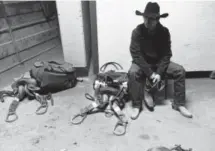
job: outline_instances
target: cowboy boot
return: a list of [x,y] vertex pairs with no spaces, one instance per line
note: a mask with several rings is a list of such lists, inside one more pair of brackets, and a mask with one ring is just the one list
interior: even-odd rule
[[139,107],[133,107],[131,110],[131,114],[130,118],[133,120],[136,120],[139,116],[142,110],[142,107],[137,108]]
[[145,104],[150,111],[153,111],[154,110],[154,106],[155,106],[153,94],[150,93],[146,91],[144,91],[144,95],[145,99],[144,100]]
[[172,108],[175,110],[180,112],[184,117],[191,118],[193,117],[192,113],[188,111],[189,110],[185,108],[187,107],[180,105],[178,105],[178,106],[174,104],[172,104]]
[[158,91],[157,87],[158,87],[157,83],[154,84],[150,79],[146,79],[145,87],[144,92],[144,98],[145,98],[144,100],[145,104],[150,111],[153,111],[154,109],[155,104],[154,101],[154,96],[153,96],[156,92],[157,91]]

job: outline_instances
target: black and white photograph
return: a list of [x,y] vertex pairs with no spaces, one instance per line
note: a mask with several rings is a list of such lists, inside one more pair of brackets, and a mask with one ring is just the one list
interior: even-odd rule
[[11,1],[2,0],[0,4],[0,151],[215,151],[215,43],[215,1],[193,0],[180,1],[176,0],[60,0],[15,0]]

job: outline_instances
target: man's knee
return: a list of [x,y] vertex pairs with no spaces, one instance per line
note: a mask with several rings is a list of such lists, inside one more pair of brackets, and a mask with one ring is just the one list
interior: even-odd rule
[[176,67],[176,72],[177,76],[184,77],[185,77],[186,73],[186,72],[185,68],[181,65],[178,65],[177,69]]
[[137,76],[139,71],[138,70],[134,70],[130,69],[128,73],[129,80],[130,79],[136,79]]
[[181,65],[173,62],[171,62],[168,67],[167,70],[167,74],[172,75],[170,76],[174,78],[181,77],[185,77],[186,72],[185,68]]
[[128,73],[128,78],[131,80],[136,80],[140,79],[143,75],[143,73],[141,69],[136,65],[133,64],[129,70]]

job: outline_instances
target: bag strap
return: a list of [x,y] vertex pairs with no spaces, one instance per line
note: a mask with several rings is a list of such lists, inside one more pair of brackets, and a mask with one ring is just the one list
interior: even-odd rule
[[50,60],[52,61],[46,61],[49,63],[58,64],[56,65],[61,65],[65,63],[66,62],[62,63],[59,63],[61,62]]
[[58,61],[54,61],[50,60],[52,61],[47,61],[48,65],[52,72],[53,70],[54,72],[53,66],[49,64],[53,64],[58,65],[57,68],[61,70],[63,72],[65,72],[65,69],[62,67],[60,66],[64,64],[65,63],[56,62]]
[[[56,67],[59,71],[64,72],[69,72],[63,67],[61,66],[67,63],[66,62],[62,63],[64,62],[60,63],[62,62],[52,61],[38,61],[40,62],[35,62],[34,65],[36,67],[42,67],[43,66],[44,67],[46,71],[50,71],[54,72],[55,71],[56,72],[55,68],[56,70]],[[73,66],[74,69],[70,72],[74,72],[72,71],[75,70],[75,69]]]
[[[120,67],[122,71],[123,67],[119,63],[116,62],[108,62],[104,64],[100,69],[101,72],[105,72],[105,70],[107,68],[108,65],[113,65],[118,70],[120,69],[118,67]],[[118,66],[118,67],[117,66]]]

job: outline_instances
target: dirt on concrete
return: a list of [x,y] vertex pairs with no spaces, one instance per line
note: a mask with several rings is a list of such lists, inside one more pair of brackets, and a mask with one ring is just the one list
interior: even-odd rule
[[[215,105],[213,89],[215,86],[215,81],[208,79],[204,79],[188,80],[187,85],[187,97],[191,100],[189,108],[194,115],[194,119],[188,119],[182,116],[177,112],[171,109],[171,105],[168,103],[164,105],[156,106],[155,111],[151,112],[145,108],[138,119],[134,121],[130,120],[127,128],[127,132],[125,136],[117,136],[113,135],[113,129],[117,121],[115,117],[108,118],[102,113],[100,113],[89,115],[81,125],[72,125],[70,122],[71,117],[80,111],[80,109],[89,104],[91,102],[85,98],[84,93],[92,93],[92,87],[91,82],[85,79],[83,83],[79,83],[75,88],[53,94],[54,100],[54,107],[49,102],[49,108],[47,113],[43,115],[36,115],[35,112],[40,103],[34,101],[24,100],[18,107],[17,112],[19,119],[13,123],[7,123],[4,121],[12,98],[7,97],[5,103],[1,103],[0,108],[0,150],[3,151],[81,151],[85,150],[92,151],[128,151],[132,150],[137,151],[145,151],[149,148],[156,146],[162,146],[171,147],[176,144],[180,144],[185,148],[193,148],[193,151],[215,151],[215,146],[214,142],[215,138],[215,116],[214,111]],[[125,110],[126,115],[129,116],[130,105]],[[10,88],[9,84],[5,89]]]

